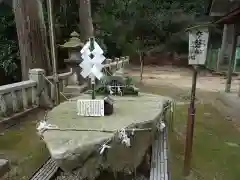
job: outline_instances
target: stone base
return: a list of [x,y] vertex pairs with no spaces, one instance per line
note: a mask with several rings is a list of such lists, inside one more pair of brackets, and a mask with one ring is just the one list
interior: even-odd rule
[[[47,119],[50,124],[55,125],[62,129],[73,129],[66,131],[50,130],[45,132],[43,136],[52,157],[64,171],[77,173],[79,177],[83,178],[93,179],[97,177],[101,170],[107,169],[114,172],[123,172],[127,174],[134,172],[141,162],[148,148],[152,143],[156,130],[156,125],[162,116],[164,105],[167,104],[167,98],[160,96],[149,94],[141,94],[137,97],[120,97],[116,96],[112,97],[115,101],[113,114],[109,116],[99,117],[83,117],[77,116],[76,99],[89,99],[90,95],[83,95],[73,99],[69,102],[65,102],[54,108],[48,115]],[[128,129],[147,129],[144,131],[127,131],[130,138],[131,146],[128,147],[120,142],[117,131],[123,128]],[[105,142],[112,148],[105,150],[103,154],[100,155],[100,149]],[[86,129],[93,129],[96,131],[86,131]],[[80,131],[80,129],[85,129],[85,131]],[[102,97],[96,97],[101,99]]]

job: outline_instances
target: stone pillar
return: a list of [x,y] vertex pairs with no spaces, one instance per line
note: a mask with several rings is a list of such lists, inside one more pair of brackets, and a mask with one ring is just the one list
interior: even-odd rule
[[82,68],[78,65],[81,63],[81,60],[76,60],[66,59],[68,60],[64,60],[67,65],[67,66],[70,70],[71,67],[73,71],[73,73],[68,79],[68,84],[71,85],[83,85],[86,81],[81,75]]
[[44,77],[45,75],[45,71],[42,69],[30,69],[29,72],[29,79],[37,82],[37,86],[36,91],[37,89],[37,93],[38,95],[41,91],[41,90],[45,88],[44,85],[45,87],[45,81]]
[[[112,75],[112,69],[111,68],[113,67],[110,66],[106,68],[107,72],[107,75]],[[111,64],[112,63],[112,59],[106,59],[106,64]]]
[[48,95],[47,86],[46,80],[44,76],[45,76],[45,71],[42,69],[30,69],[29,72],[29,79],[37,82],[36,93],[36,101],[40,103],[38,104],[43,107],[53,107],[53,103],[49,97]]
[[222,42],[218,58],[217,65],[217,71],[221,70],[220,69],[220,66],[224,59],[226,51],[227,45],[227,39],[228,29],[228,25],[226,24],[224,24],[224,27],[222,37]]
[[232,28],[230,33],[229,36],[229,40],[228,45],[229,45],[228,49],[229,57],[228,55],[229,59],[228,67],[227,78],[226,83],[225,92],[230,92],[231,86],[232,76],[234,63],[235,59],[236,43],[236,29],[235,25],[232,24],[231,27]]

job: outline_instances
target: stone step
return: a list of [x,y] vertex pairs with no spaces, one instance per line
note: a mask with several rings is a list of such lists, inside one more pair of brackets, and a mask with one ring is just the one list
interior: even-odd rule
[[167,147],[167,132],[166,127],[163,132],[159,132],[156,137],[155,141],[153,142],[152,151],[152,158],[150,176],[150,180],[168,180],[170,179],[168,173],[169,172],[168,168],[168,164]]
[[64,87],[63,91],[63,95],[64,94],[68,96],[74,96],[79,95],[87,89],[87,84],[84,84],[79,86],[77,85],[70,85],[66,87]]
[[0,178],[4,176],[6,173],[10,171],[10,165],[8,160],[4,159],[0,159]]
[[50,180],[52,178],[59,168],[57,164],[54,160],[50,158],[34,175],[30,180]]

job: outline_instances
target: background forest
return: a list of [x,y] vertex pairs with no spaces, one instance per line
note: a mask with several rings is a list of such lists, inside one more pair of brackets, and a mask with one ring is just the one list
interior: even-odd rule
[[[108,57],[114,57],[122,55],[134,56],[138,50],[147,54],[155,52],[168,52],[173,53],[186,54],[188,50],[188,38],[185,29],[190,26],[203,19],[206,13],[208,4],[208,0],[91,0],[91,7],[94,31],[97,40],[105,50]],[[20,80],[21,68],[21,64],[19,52],[18,39],[14,15],[11,7],[1,2],[0,7],[0,75],[8,78],[1,84],[10,83]],[[80,27],[79,20],[79,7],[76,0],[60,0],[54,2],[55,27],[57,44],[61,44],[68,39],[71,32],[75,31],[79,32]],[[45,17],[44,21],[47,28],[46,7],[45,1],[42,3],[43,13]],[[58,60],[60,65],[63,61],[64,55],[59,54]]]

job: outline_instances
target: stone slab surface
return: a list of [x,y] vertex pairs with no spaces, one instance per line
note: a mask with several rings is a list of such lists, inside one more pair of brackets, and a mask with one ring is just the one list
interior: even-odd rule
[[[107,161],[103,162],[102,158],[99,158],[99,153],[97,153],[98,149],[103,142],[110,138],[114,137],[115,133],[94,132],[80,131],[60,131],[50,130],[42,134],[53,159],[59,163],[60,167],[67,171],[71,171],[81,165],[79,164],[84,164],[85,170],[82,166],[81,175],[85,173],[84,177],[97,176],[89,169],[98,169],[100,164],[106,168],[110,167],[120,172],[124,166],[126,171],[126,166],[135,167],[140,163],[142,157],[149,146],[152,142],[152,132],[136,132],[134,137],[132,140],[132,147],[128,148],[121,144],[117,143],[110,145],[114,148],[109,149],[107,155]],[[112,116],[98,117],[81,117],[77,115],[76,99],[85,99],[92,98],[88,95],[85,95],[75,98],[68,102],[65,102],[54,108],[47,116],[47,120],[50,124],[55,125],[62,129],[66,128],[85,129],[100,129],[117,131],[123,128],[134,127],[144,128],[147,127],[153,127],[154,122],[158,121],[163,110],[163,106],[168,100],[166,97],[149,94],[141,94],[137,97],[133,97],[123,96],[125,97],[114,96],[115,101],[114,106],[114,112]]]

